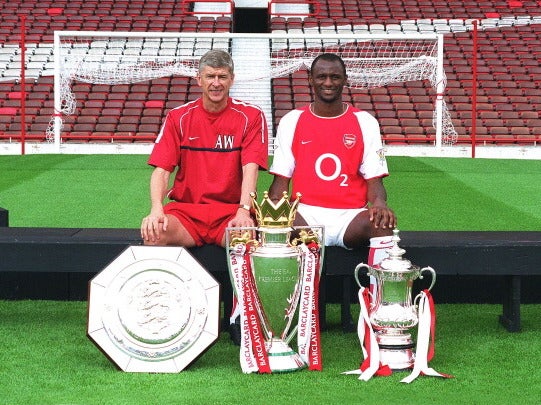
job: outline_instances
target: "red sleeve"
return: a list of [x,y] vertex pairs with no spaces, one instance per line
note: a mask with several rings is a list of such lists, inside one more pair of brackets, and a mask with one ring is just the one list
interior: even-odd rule
[[268,129],[265,117],[263,111],[258,108],[250,107],[254,112],[248,117],[250,117],[244,138],[242,144],[242,151],[241,164],[243,166],[249,163],[257,163],[261,168],[266,170],[268,167]]
[[152,166],[159,167],[170,172],[174,171],[175,167],[179,165],[180,155],[180,133],[179,120],[174,118],[172,112],[169,112],[163,124],[147,163]]

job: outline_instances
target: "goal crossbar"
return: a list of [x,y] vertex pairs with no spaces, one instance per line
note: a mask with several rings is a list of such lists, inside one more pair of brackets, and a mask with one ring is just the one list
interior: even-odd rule
[[235,41],[253,40],[269,45],[264,49],[245,49],[247,56],[244,61],[240,55],[233,55],[235,62],[235,83],[256,83],[291,74],[300,69],[309,68],[314,58],[322,52],[338,53],[346,63],[349,87],[368,89],[407,81],[428,80],[436,94],[434,110],[434,126],[436,130],[436,146],[455,143],[456,134],[443,98],[446,80],[443,68],[443,36],[439,34],[365,34],[281,33],[259,34],[219,33],[110,32],[78,31],[56,31],[54,38],[55,72],[54,96],[55,112],[46,138],[60,149],[63,116],[73,114],[77,101],[72,91],[72,86],[75,81],[97,84],[130,84],[175,75],[193,77],[197,75],[199,58],[209,49],[223,49],[230,52]]

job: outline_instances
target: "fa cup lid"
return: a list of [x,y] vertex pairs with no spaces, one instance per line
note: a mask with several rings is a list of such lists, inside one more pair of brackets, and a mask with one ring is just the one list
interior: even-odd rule
[[406,251],[398,246],[398,242],[401,240],[399,236],[398,237],[399,231],[398,229],[393,229],[393,235],[391,240],[393,244],[391,248],[387,249],[389,256],[381,261],[379,265],[380,269],[384,271],[397,272],[408,272],[413,270],[412,267],[413,267],[410,261],[402,257]]

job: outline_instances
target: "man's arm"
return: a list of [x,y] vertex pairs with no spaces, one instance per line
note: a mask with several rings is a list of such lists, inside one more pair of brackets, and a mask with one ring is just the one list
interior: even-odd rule
[[396,227],[396,217],[394,213],[387,205],[387,194],[381,178],[374,178],[367,180],[367,198],[369,205],[368,209],[370,221],[373,222],[375,228],[381,228],[385,229],[388,228],[392,229]]
[[268,192],[270,200],[276,202],[280,200],[283,196],[283,191],[289,192],[289,187],[290,179],[288,178],[277,175],[274,175],[274,178]]
[[144,240],[151,241],[156,241],[158,237],[158,232],[160,225],[163,231],[167,230],[168,222],[163,209],[163,200],[167,192],[171,173],[157,166],[151,174],[150,183],[150,189],[151,209],[149,215],[143,218],[141,226],[141,235]]
[[[240,205],[251,207],[252,203],[250,193],[256,191],[257,181],[258,177],[259,165],[255,163],[248,163],[242,167],[243,177],[241,187]],[[235,216],[228,224],[229,227],[250,227],[254,226],[254,222],[250,214],[250,211],[244,208],[239,207]]]

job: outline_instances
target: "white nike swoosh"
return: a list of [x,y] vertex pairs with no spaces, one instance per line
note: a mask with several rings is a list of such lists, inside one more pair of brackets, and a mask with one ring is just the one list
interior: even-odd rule
[[306,141],[301,141],[302,146],[303,145],[313,142],[310,140]]
[[198,137],[190,137],[188,138],[190,141],[200,138]]

